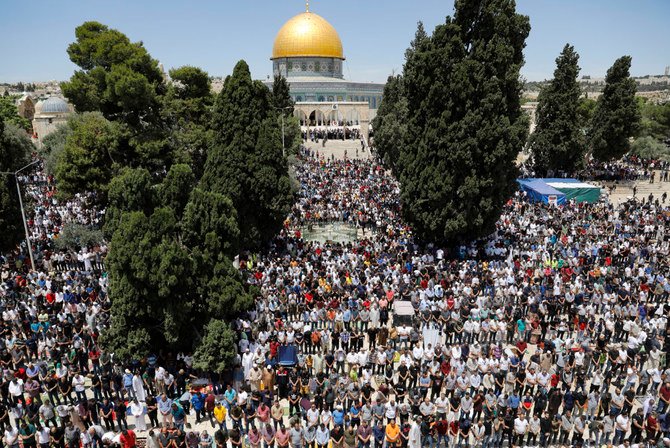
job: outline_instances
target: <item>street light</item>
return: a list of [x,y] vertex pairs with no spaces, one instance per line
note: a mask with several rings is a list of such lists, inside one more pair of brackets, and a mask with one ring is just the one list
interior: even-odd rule
[[22,218],[26,239],[27,246],[31,263],[32,270],[35,271],[35,264],[30,239],[25,213],[22,200],[22,196],[18,176],[19,173],[24,170],[39,162],[39,160],[36,160],[14,172],[0,172],[0,174],[8,175],[12,175],[15,177],[17,192],[19,200]]
[[283,111],[293,109],[293,106],[289,106],[285,107],[272,107],[277,110],[281,110],[283,112],[279,115],[281,116],[282,136],[282,154],[284,158],[285,156],[285,139],[284,120],[284,116]]

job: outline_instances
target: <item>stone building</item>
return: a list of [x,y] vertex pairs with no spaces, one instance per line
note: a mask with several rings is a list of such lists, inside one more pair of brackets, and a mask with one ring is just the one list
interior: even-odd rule
[[67,120],[74,112],[73,107],[61,98],[52,96],[39,101],[35,104],[34,111],[34,116],[32,121],[33,131],[33,137],[38,147],[41,146],[43,139],[55,130],[59,125],[64,124]]
[[34,117],[35,111],[35,101],[32,96],[28,94],[24,94],[16,103],[17,107],[18,115],[31,121]]

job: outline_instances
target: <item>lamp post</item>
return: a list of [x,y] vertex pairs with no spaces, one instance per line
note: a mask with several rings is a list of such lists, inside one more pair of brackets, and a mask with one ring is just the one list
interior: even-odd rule
[[284,158],[285,156],[285,133],[284,120],[284,116],[283,112],[284,110],[288,110],[293,108],[293,106],[288,106],[286,107],[273,107],[274,109],[279,110],[281,111],[280,116],[281,116],[282,136],[282,154]]
[[34,272],[35,266],[34,258],[31,245],[29,232],[26,218],[22,200],[22,195],[19,182],[18,175],[20,172],[32,166],[39,162],[39,160],[36,160],[14,172],[0,172],[0,174],[9,175],[13,175],[15,179],[17,191],[25,234],[27,246],[31,264],[31,267]]

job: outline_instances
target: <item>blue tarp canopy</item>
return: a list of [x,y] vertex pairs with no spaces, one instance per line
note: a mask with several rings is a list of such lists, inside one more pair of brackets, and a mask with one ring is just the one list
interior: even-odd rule
[[526,192],[529,199],[533,202],[539,202],[557,204],[564,204],[566,200],[565,194],[553,187],[547,184],[545,179],[517,179],[522,191]]
[[297,356],[297,350],[296,346],[292,345],[286,345],[278,347],[278,363],[283,366],[291,367],[297,365],[298,361]]

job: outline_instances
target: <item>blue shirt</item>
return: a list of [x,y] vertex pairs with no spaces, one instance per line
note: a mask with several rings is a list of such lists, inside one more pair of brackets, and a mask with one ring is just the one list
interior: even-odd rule
[[333,413],[333,419],[334,423],[338,425],[342,425],[343,423],[344,415],[344,411],[336,409]]
[[125,388],[133,387],[132,386],[132,381],[133,377],[132,374],[125,373],[123,377],[123,383]]
[[508,404],[511,408],[516,409],[519,407],[520,403],[520,399],[519,397],[515,395],[512,395],[508,397]]
[[202,410],[204,407],[204,397],[201,393],[197,393],[192,396],[191,401],[195,410]]
[[230,390],[226,390],[224,393],[224,398],[225,396],[226,400],[234,404],[234,403],[236,396],[236,392],[235,390],[231,388]]

